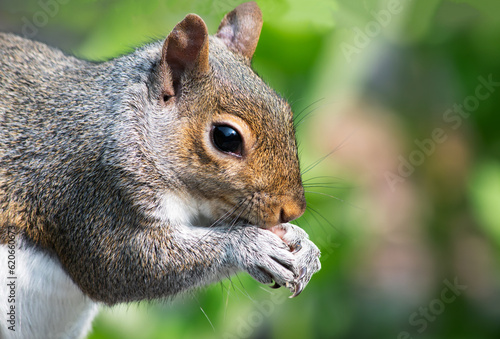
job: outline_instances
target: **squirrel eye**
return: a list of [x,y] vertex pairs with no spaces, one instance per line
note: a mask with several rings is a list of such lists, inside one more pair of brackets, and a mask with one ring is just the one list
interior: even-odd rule
[[239,133],[233,128],[227,125],[215,125],[212,129],[212,142],[217,149],[225,153],[227,153],[241,157],[242,153],[242,145],[243,141]]

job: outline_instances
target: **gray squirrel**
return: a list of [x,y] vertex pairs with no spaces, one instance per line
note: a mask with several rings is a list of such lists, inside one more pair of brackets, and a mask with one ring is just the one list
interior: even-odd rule
[[[246,271],[260,283],[288,287],[296,297],[320,268],[319,251],[302,229],[289,223],[303,214],[306,206],[300,172],[292,113],[289,104],[265,84],[250,67],[262,26],[262,13],[253,1],[239,6],[225,16],[214,36],[209,36],[204,22],[198,15],[190,14],[177,24],[165,40],[145,46],[128,55],[102,63],[94,63],[74,58],[46,45],[9,34],[0,33],[0,284],[0,338],[84,338],[100,305],[165,298],[224,279],[239,271]],[[13,259],[14,270],[7,272],[7,258]],[[15,283],[14,295],[6,286]]]

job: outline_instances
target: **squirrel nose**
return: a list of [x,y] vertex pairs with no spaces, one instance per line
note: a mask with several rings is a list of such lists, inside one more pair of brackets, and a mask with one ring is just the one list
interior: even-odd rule
[[281,208],[280,215],[280,223],[286,223],[296,219],[300,217],[304,213],[306,206],[306,202],[303,196],[302,198],[298,199],[294,199],[286,200],[283,204]]

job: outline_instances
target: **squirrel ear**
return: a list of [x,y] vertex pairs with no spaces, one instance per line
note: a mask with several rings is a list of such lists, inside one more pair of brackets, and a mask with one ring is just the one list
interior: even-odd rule
[[199,74],[207,72],[209,68],[209,53],[208,32],[206,24],[198,15],[192,14],[188,14],[183,20],[176,25],[165,41],[162,50],[162,63],[165,71],[170,71],[171,78],[174,89],[180,81],[182,76],[186,71],[193,71]]
[[232,11],[226,14],[219,27],[216,36],[224,42],[229,49],[251,60],[257,45],[263,23],[261,10],[255,2],[247,2],[238,6]]

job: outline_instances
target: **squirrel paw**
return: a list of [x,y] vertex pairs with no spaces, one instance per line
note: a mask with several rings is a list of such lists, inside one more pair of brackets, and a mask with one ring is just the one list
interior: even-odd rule
[[[320,252],[316,245],[309,240],[309,236],[304,230],[297,226],[289,223],[277,225],[269,230],[276,234],[288,245],[291,252],[295,258],[294,264],[295,268],[295,278],[292,282],[288,282],[284,285],[293,293],[289,298],[293,298],[299,295],[303,290],[310,280],[313,274],[320,270],[321,264],[319,260]],[[273,288],[281,287],[276,282]]]
[[277,236],[267,230],[252,226],[248,226],[238,229],[233,229],[233,232],[239,232],[239,237],[233,237],[231,252],[239,268],[245,270],[255,279],[261,283],[270,285],[273,281],[280,285],[293,282],[295,278],[296,270],[296,258],[291,252],[288,246]]
[[320,250],[308,238],[307,233],[297,226],[290,224],[282,224],[267,230],[251,226],[241,228],[241,237],[237,237],[237,241],[233,243],[233,253],[237,253],[236,259],[239,267],[245,270],[255,279],[264,284],[273,284],[274,289],[285,285],[293,293],[292,298],[297,296],[302,292],[314,273],[320,269],[321,265],[319,261]]

